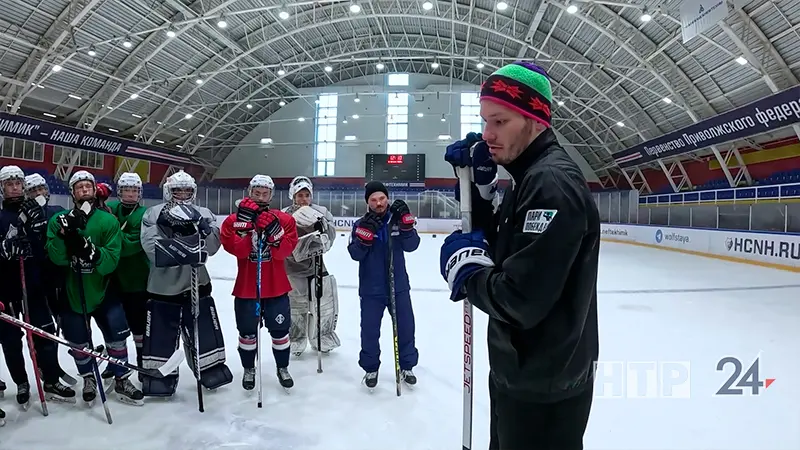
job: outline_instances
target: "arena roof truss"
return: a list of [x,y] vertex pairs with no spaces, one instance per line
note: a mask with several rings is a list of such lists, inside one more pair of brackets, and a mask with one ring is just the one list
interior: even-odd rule
[[57,116],[56,121],[186,152],[204,160],[212,172],[248,133],[277,111],[282,101],[314,101],[303,89],[326,86],[345,80],[390,72],[435,74],[478,85],[496,68],[518,59],[533,60],[548,71],[554,87],[554,124],[609,187],[650,189],[640,170],[649,166],[663,171],[676,191],[693,185],[681,161],[712,156],[721,162],[730,185],[752,181],[738,148],[800,133],[798,125],[773,133],[628,170],[619,169],[611,154],[798,84],[800,61],[800,2],[756,1],[732,10],[727,19],[686,43],[682,39],[678,0],[664,2],[639,0],[630,2],[557,0],[339,0],[317,1],[254,0],[128,0],[5,0],[11,7],[0,19],[0,95],[7,111],[38,117],[45,113]]

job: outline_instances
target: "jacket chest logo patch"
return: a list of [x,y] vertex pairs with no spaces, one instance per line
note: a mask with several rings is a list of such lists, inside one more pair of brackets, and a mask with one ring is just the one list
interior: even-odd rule
[[523,227],[523,233],[528,233],[541,234],[547,229],[557,213],[557,210],[552,210],[536,209],[527,211]]

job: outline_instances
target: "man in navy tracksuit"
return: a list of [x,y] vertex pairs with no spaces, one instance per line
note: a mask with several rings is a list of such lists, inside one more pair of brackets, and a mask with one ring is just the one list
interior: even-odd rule
[[415,346],[415,326],[410,294],[410,286],[405,266],[404,252],[413,252],[419,247],[420,239],[414,227],[415,219],[404,201],[396,200],[389,208],[388,191],[381,182],[372,181],[365,186],[365,197],[369,211],[354,223],[348,250],[352,259],[359,262],[359,291],[361,311],[361,350],[358,363],[366,373],[364,380],[367,387],[372,389],[377,385],[380,351],[379,341],[381,324],[385,309],[390,306],[389,292],[389,247],[392,249],[399,357],[402,379],[411,386],[417,382],[412,370],[418,363],[418,352]]

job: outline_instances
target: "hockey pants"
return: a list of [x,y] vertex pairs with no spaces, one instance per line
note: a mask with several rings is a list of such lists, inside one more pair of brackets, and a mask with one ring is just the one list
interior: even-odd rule
[[277,368],[288,367],[290,354],[290,340],[289,331],[291,324],[291,317],[288,295],[283,295],[279,297],[261,299],[260,305],[255,299],[234,298],[234,306],[236,322],[239,333],[239,343],[238,348],[243,368],[247,369],[255,367],[255,361],[259,329],[262,323],[268,330],[271,337],[271,345]]
[[[23,349],[23,340],[24,334],[23,330],[5,322],[0,322],[0,343],[9,372],[15,384],[19,384],[28,381]],[[58,361],[58,345],[51,341],[34,335],[33,339],[38,363],[45,383],[56,383],[63,373]],[[55,333],[55,325],[47,304],[46,298],[39,296],[29,296],[28,301],[31,324],[50,333]],[[6,313],[22,319],[22,302],[9,302]]]
[[[359,365],[366,372],[373,372],[378,370],[380,365],[380,346],[379,342],[382,318],[385,310],[390,306],[388,297],[370,297],[361,297],[360,303],[361,309],[361,350],[359,356]],[[418,351],[415,346],[415,324],[413,310],[410,297],[410,291],[396,292],[395,298],[397,314],[399,361],[401,370],[410,370],[418,364]]]
[[[161,296],[151,294],[151,299],[147,303],[146,328],[143,341],[142,354],[142,367],[156,370],[178,350],[182,336],[187,363],[195,375],[194,358],[195,353],[194,324],[190,291],[174,296]],[[226,363],[224,341],[214,300],[211,296],[211,285],[200,286],[198,327],[199,335],[199,364],[201,383],[206,389],[216,389],[232,382],[233,377]],[[156,378],[143,375],[142,390],[145,396],[168,397],[174,395],[178,382],[179,370],[163,378]]]
[[[291,346],[291,353],[299,355],[304,352],[309,341],[313,350],[317,351],[317,314],[315,286],[315,277],[288,277],[293,288],[289,295],[291,306],[292,324],[290,332]],[[328,352],[340,346],[340,340],[335,331],[339,313],[337,285],[335,277],[329,274],[323,278],[323,289],[320,307],[321,342],[322,352]]]
[[[102,335],[109,356],[128,362],[127,338],[130,334],[124,311],[121,304],[112,296],[106,296],[103,302],[93,311],[88,314],[89,322],[93,318]],[[83,314],[73,311],[66,306],[61,312],[62,331],[65,338],[84,347],[89,347],[90,337],[88,329],[90,325],[85,322]],[[76,352],[70,352],[74,359],[80,376],[84,376],[92,373],[92,358]],[[120,378],[129,374],[129,369],[121,366],[110,364],[109,368],[115,377]]]
[[583,437],[586,429],[591,407],[593,394],[593,383],[588,381],[585,391],[574,397],[551,403],[536,403],[521,399],[511,393],[498,390],[490,376],[489,386],[490,396],[490,441],[489,450],[583,450]]

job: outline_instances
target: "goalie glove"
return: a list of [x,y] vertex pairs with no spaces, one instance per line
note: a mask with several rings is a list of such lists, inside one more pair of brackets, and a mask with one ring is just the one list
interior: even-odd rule
[[296,210],[292,215],[296,222],[298,226],[303,227],[310,227],[314,226],[316,222],[322,218],[324,218],[323,214],[318,211],[310,206],[303,206]]

